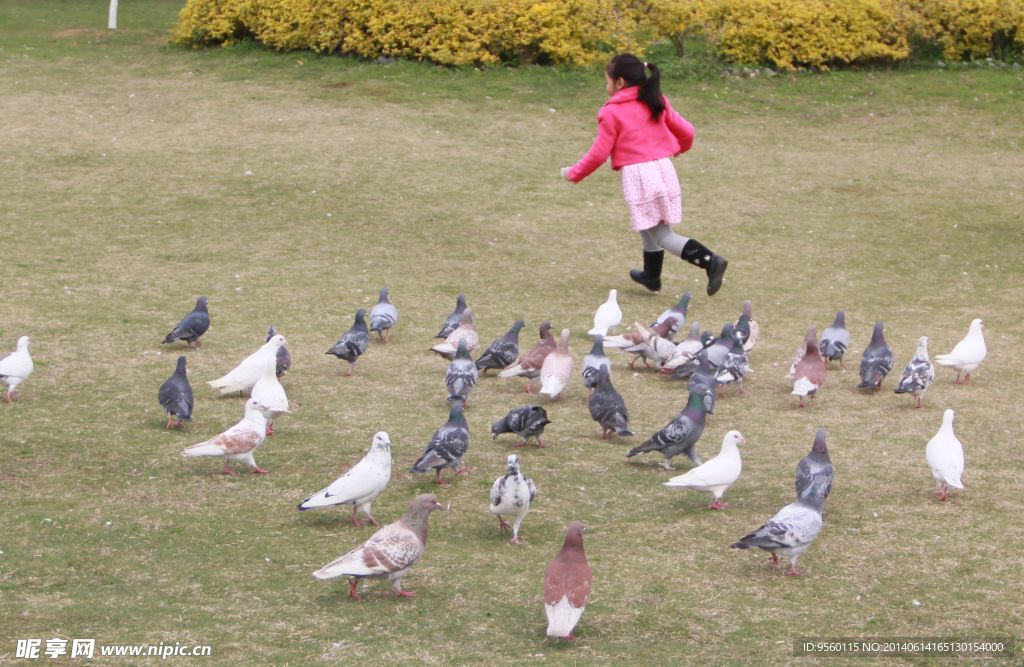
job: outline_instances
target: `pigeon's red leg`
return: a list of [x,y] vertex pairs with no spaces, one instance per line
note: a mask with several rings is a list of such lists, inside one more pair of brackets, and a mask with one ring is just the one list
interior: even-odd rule
[[510,544],[517,545],[523,544],[525,540],[523,538],[516,536],[509,541]]
[[532,394],[532,380],[530,380],[524,385],[524,389],[525,393]]
[[916,409],[920,409],[922,406],[922,400],[920,397],[916,397],[917,402],[915,408]]
[[528,442],[527,440],[522,441],[522,442],[512,445],[513,448],[520,448],[525,446],[529,443]]
[[601,439],[603,440],[607,440],[609,436],[610,431],[608,429],[602,428],[602,434]]
[[505,522],[501,516],[498,516],[499,526],[499,532],[509,532],[509,525]]
[[774,572],[776,571],[778,564],[778,557],[777,555],[773,553],[770,557],[771,565],[773,573]]
[[461,467],[455,470],[455,473],[459,475],[468,475],[470,472],[472,470],[464,466]]
[[544,448],[546,447],[541,440],[539,436],[537,438],[537,448]]
[[357,584],[358,580],[354,578],[350,580],[349,589],[349,597],[356,601],[362,601],[356,591]]
[[396,591],[397,595],[401,597],[413,597],[417,594],[416,593],[412,591],[403,590],[400,590]]
[[266,430],[266,435],[269,436],[275,435],[274,434],[273,422],[268,422]]
[[634,366],[636,362],[640,357],[636,356],[635,355],[633,359],[628,365],[629,369],[634,369]]
[[345,373],[345,377],[351,377],[354,375],[354,371],[355,365],[353,362],[349,367],[347,372]]
[[728,508],[728,504],[722,503],[719,499],[715,499],[709,506],[709,509],[716,510]]
[[970,382],[971,378],[971,374],[969,373],[967,373],[964,378],[964,380],[963,384],[966,384]]
[[801,396],[799,402],[799,408],[804,408],[804,398],[805,397]]
[[371,524],[376,527],[380,527],[381,525],[378,520],[377,520],[373,517],[370,515],[368,515],[368,519]]
[[353,524],[359,527],[363,527],[367,524],[365,522],[358,519],[356,513],[356,508],[354,505],[353,508],[351,518]]
[[169,414],[168,413],[168,417],[167,422],[165,428],[170,429],[170,428],[174,428],[174,424],[173,415]]
[[805,576],[807,572],[798,570],[795,565],[791,565],[789,571],[788,569],[787,575],[792,576]]
[[12,396],[10,392],[6,392],[4,396],[4,402],[8,404],[12,402]]
[[226,475],[232,476],[236,476],[235,471],[231,468],[229,464],[225,463],[225,464],[221,472]]
[[269,472],[267,469],[254,465],[251,469],[251,474],[266,474]]

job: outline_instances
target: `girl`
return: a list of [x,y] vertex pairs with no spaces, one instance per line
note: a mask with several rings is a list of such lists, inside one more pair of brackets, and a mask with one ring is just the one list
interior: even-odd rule
[[587,154],[575,166],[562,168],[562,176],[573,183],[579,182],[594,171],[611,155],[613,170],[621,170],[621,182],[634,229],[640,233],[643,244],[644,270],[631,269],[630,278],[652,291],[659,291],[665,248],[707,272],[707,295],[713,295],[719,290],[728,262],[696,240],[673,233],[669,226],[681,222],[681,195],[679,182],[670,158],[691,149],[694,138],[694,127],[673,109],[660,90],[660,76],[657,68],[627,53],[613,57],[605,70],[606,90],[610,98],[598,112],[598,134]]

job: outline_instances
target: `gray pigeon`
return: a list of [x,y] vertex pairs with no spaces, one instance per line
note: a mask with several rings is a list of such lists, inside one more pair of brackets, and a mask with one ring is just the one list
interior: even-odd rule
[[397,308],[390,302],[388,288],[385,287],[380,290],[378,302],[371,308],[369,327],[370,331],[376,332],[381,341],[386,342],[389,338],[391,329],[395,326],[399,318]]
[[672,339],[673,337],[685,323],[689,303],[692,297],[691,292],[687,291],[681,297],[678,303],[674,306],[664,311],[650,326],[653,328],[667,321],[672,321],[666,332],[662,336],[667,339]]
[[449,314],[440,331],[435,337],[445,339],[461,325],[462,321],[462,314],[466,307],[466,298],[464,294],[458,294],[456,308]]
[[849,333],[845,326],[845,312],[841,310],[836,313],[834,322],[823,331],[819,347],[822,356],[827,363],[836,360],[840,362],[841,367],[845,369],[844,355],[849,345],[850,339]]
[[735,328],[733,324],[728,323],[724,325],[718,338],[712,343],[706,347],[710,364],[716,369],[720,367],[724,361],[727,354],[732,350],[735,333]]
[[716,377],[717,383],[722,385],[735,384],[740,395],[745,395],[742,383],[745,376],[751,372],[747,353],[744,349],[744,343],[740,337],[736,336],[733,340],[732,350],[727,354],[717,370]]
[[419,473],[426,472],[432,468],[436,471],[435,483],[442,485],[448,485],[441,478],[441,470],[449,466],[458,474],[465,474],[469,471],[462,466],[462,460],[468,449],[470,436],[467,423],[463,415],[461,401],[453,401],[448,421],[435,431],[419,460],[413,466],[409,471]]
[[634,435],[629,426],[629,416],[624,400],[611,384],[607,367],[601,367],[597,372],[597,378],[595,387],[588,401],[588,406],[592,418],[602,426],[602,439],[606,440],[613,431],[618,435],[624,437]]
[[672,471],[671,459],[678,454],[685,453],[695,465],[700,465],[702,462],[695,449],[695,445],[702,434],[705,426],[705,400],[707,393],[703,394],[691,391],[686,406],[672,421],[646,441],[628,452],[626,456],[631,457],[641,453],[657,451],[662,453],[665,459],[661,466]]
[[808,496],[814,486],[814,481],[820,478],[826,481],[823,491],[824,495],[823,501],[829,495],[833,481],[834,471],[827,445],[827,431],[823,429],[817,429],[811,451],[798,463],[796,474],[796,498],[800,499]]
[[489,369],[502,370],[516,362],[519,352],[519,334],[524,324],[523,320],[516,320],[511,329],[501,337],[493,341],[475,363],[476,368],[485,374]]
[[166,412],[168,417],[166,428],[177,428],[185,421],[190,421],[194,404],[192,388],[187,378],[186,367],[186,356],[182,355],[178,358],[175,372],[160,386],[158,393],[158,400]]
[[478,380],[478,371],[469,354],[467,345],[465,340],[460,340],[454,358],[450,363],[447,370],[445,380],[448,391],[447,401],[459,400],[465,403],[468,399],[469,395]]
[[707,414],[713,414],[717,398],[717,390],[718,386],[717,373],[711,366],[705,349],[697,354],[698,366],[690,375],[688,381],[688,392],[700,392],[704,397],[704,409]]
[[208,329],[210,325],[210,319],[207,307],[208,299],[200,295],[193,310],[185,316],[163,340],[163,344],[168,344],[178,340],[185,340],[193,349],[201,346],[200,338]]
[[369,348],[369,334],[367,324],[365,320],[365,310],[360,308],[356,312],[353,326],[343,333],[335,345],[326,352],[348,362],[349,366],[346,376],[352,376],[358,358]]
[[[278,378],[287,373],[291,366],[292,360],[286,345],[282,345],[278,350],[276,354],[276,366],[275,371]],[[267,343],[278,333],[274,326],[269,325],[266,341]]]
[[515,433],[523,438],[523,442],[519,443],[514,447],[526,446],[530,437],[536,438],[538,448],[546,447],[540,439],[546,426],[551,423],[546,411],[542,406],[528,405],[511,410],[504,418],[493,424],[491,430],[493,440],[499,435],[506,433]]
[[928,352],[928,340],[927,336],[921,336],[918,341],[914,357],[908,363],[905,369],[897,387],[894,392],[898,394],[910,393],[917,399],[915,409],[921,408],[924,395],[934,380],[935,374]]
[[593,336],[594,344],[590,352],[584,357],[583,361],[582,376],[584,385],[592,393],[598,382],[598,372],[600,368],[604,368],[608,370],[610,375],[611,366],[608,357],[605,355],[603,345],[603,337],[600,333]]
[[857,388],[879,390],[882,382],[893,366],[894,361],[892,351],[885,341],[883,323],[878,321],[874,327],[871,341],[863,353],[860,366],[861,381]]

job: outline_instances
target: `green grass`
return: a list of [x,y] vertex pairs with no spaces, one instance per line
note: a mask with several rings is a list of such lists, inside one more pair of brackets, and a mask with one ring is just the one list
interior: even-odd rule
[[[640,257],[613,172],[605,168],[577,187],[556,176],[589,147],[604,87],[598,71],[535,69],[448,70],[410,63],[384,65],[243,47],[198,51],[165,45],[179,2],[122,3],[119,32],[105,31],[105,4],[20,1],[0,6],[1,201],[0,350],[29,334],[37,371],[0,412],[0,661],[14,660],[15,638],[96,638],[100,643],[211,644],[215,663],[527,663],[725,664],[791,662],[795,637],[1022,635],[1021,421],[1015,413],[1024,382],[1016,369],[1024,268],[1022,78],[1019,69],[919,68],[748,79],[666,76],[665,92],[698,129],[697,145],[676,163],[686,196],[683,229],[731,259],[721,295],[707,300],[697,270],[669,261],[666,292],[654,297],[631,287],[624,276]],[[529,345],[542,318],[573,330],[572,351],[582,359],[592,312],[615,286],[628,321],[651,319],[686,289],[696,292],[689,316],[716,330],[751,298],[765,338],[753,354],[748,398],[723,397],[698,449],[708,457],[731,428],[745,433],[744,475],[728,493],[729,511],[707,512],[705,495],[667,490],[653,460],[625,461],[626,442],[601,443],[578,381],[551,412],[546,449],[521,454],[541,493],[522,530],[529,544],[514,549],[498,534],[485,497],[514,440],[489,440],[489,423],[526,400],[518,383],[485,378],[469,408],[471,474],[437,493],[453,510],[433,515],[428,553],[405,581],[418,597],[398,600],[375,582],[358,605],[347,601],[342,585],[315,582],[309,573],[371,535],[333,511],[297,513],[294,505],[361,457],[377,429],[391,432],[396,472],[374,513],[393,521],[430,479],[405,472],[445,416],[443,362],[425,353],[458,292],[466,292],[485,342],[522,317]],[[891,378],[876,397],[856,393],[854,372],[833,371],[815,406],[799,411],[783,375],[808,324],[826,326],[838,308],[847,310],[855,365],[875,320],[883,320],[901,370],[920,334],[930,336],[932,354],[949,351],[975,316],[985,319],[990,355],[971,386],[957,387],[943,371],[919,412],[891,392]],[[270,475],[222,479],[215,461],[181,461],[178,452],[237,421],[242,401],[214,398],[206,386],[257,346],[270,322],[286,335],[296,364],[284,381],[294,410],[256,455]],[[792,498],[793,472],[818,427],[828,428],[837,476],[821,536],[802,558],[808,578],[771,576],[764,557],[727,548]],[[573,645],[545,642],[541,575],[573,517],[587,521],[586,548],[595,573],[594,593]],[[182,351],[158,343],[199,294],[208,295],[214,324],[199,351],[187,351],[197,401],[194,422],[183,432],[167,432],[154,394]],[[390,344],[374,344],[351,379],[325,350],[386,284],[402,316]],[[660,428],[683,405],[682,387],[616,362],[614,376],[640,438]],[[923,450],[949,406],[967,453],[966,492],[938,505]]]

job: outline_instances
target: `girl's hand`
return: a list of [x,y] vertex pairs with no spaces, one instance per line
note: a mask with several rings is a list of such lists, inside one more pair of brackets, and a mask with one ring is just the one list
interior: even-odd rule
[[568,180],[569,180],[568,173],[569,175],[570,167],[562,167],[560,170],[560,174],[563,179]]

